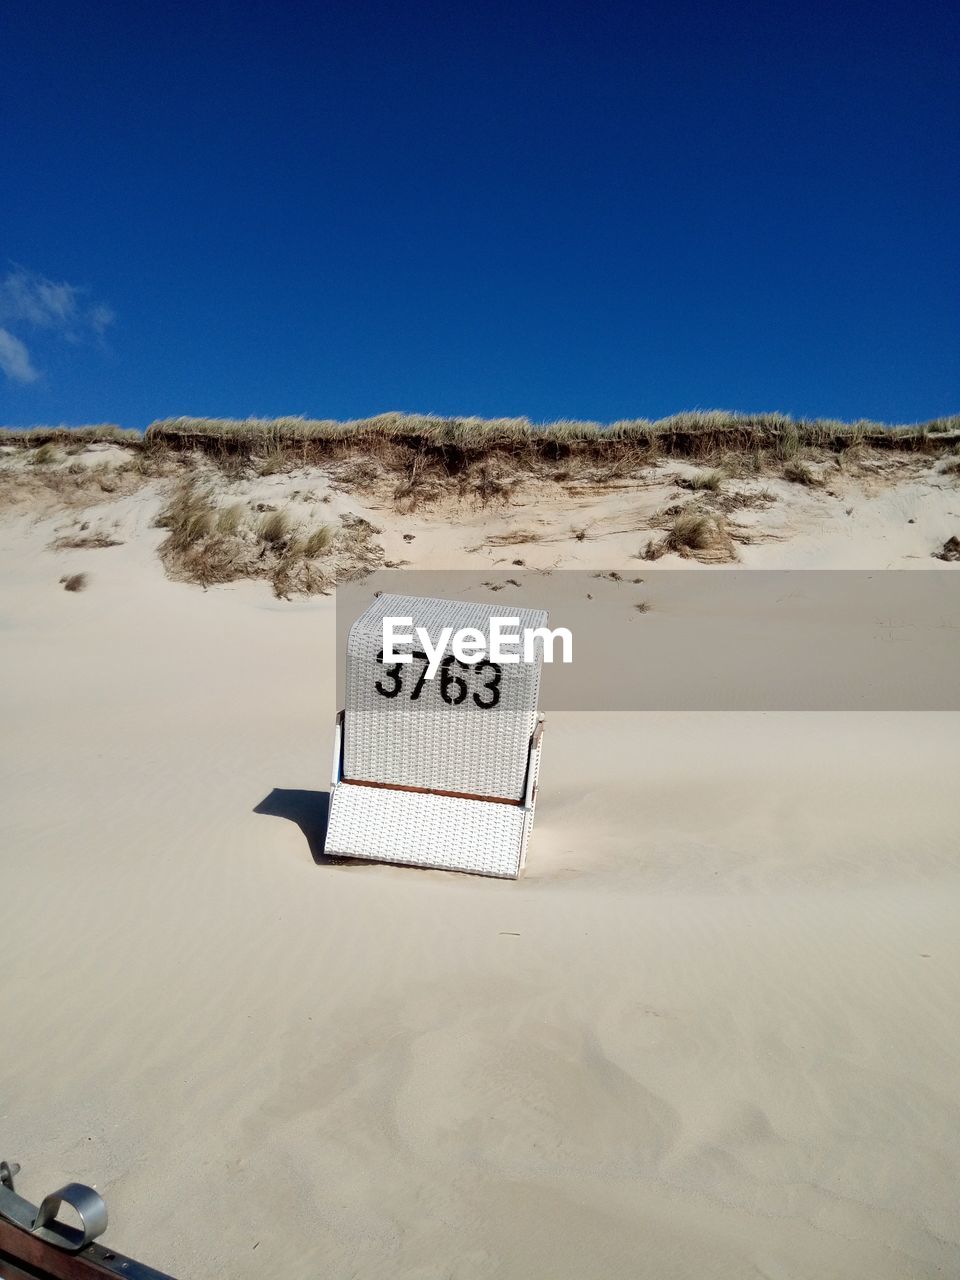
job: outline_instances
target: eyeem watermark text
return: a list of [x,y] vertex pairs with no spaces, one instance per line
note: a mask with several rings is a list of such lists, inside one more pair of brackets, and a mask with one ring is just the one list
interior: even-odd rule
[[560,662],[571,663],[573,650],[572,634],[568,628],[527,627],[520,629],[520,618],[492,616],[489,620],[489,636],[477,628],[442,628],[435,645],[425,627],[413,627],[413,617],[385,616],[382,620],[382,662],[387,663],[411,663],[414,655],[412,648],[400,649],[398,645],[412,646],[416,639],[427,658],[426,678],[433,680],[446,653],[450,653],[461,663],[471,665],[488,662],[506,665],[537,662],[537,642],[541,641],[543,662],[554,662],[554,645],[560,641]]

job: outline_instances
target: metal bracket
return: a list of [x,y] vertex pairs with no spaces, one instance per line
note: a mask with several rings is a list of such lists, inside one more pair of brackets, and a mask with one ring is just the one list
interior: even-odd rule
[[[68,1274],[52,1263],[58,1254],[66,1261],[65,1255],[85,1262],[84,1274],[101,1276],[122,1275],[131,1280],[170,1280],[160,1273],[132,1259],[105,1249],[93,1242],[106,1230],[108,1218],[105,1201],[93,1188],[77,1183],[71,1183],[46,1196],[37,1209],[14,1191],[14,1178],[20,1171],[20,1165],[0,1160],[0,1275],[6,1274],[2,1264],[9,1253],[11,1261],[20,1260],[43,1268],[42,1273],[59,1276]],[[71,1206],[80,1219],[80,1229],[56,1220],[63,1203]],[[45,1257],[50,1259],[49,1272],[44,1262]],[[9,1226],[18,1230],[10,1233]]]
[[[71,1252],[77,1252],[90,1244],[103,1233],[107,1225],[107,1209],[102,1197],[90,1187],[75,1183],[69,1184],[45,1197],[38,1210],[13,1191],[13,1176],[20,1168],[3,1163],[0,1167],[0,1216],[44,1242]],[[79,1229],[57,1221],[57,1213],[63,1203],[69,1204],[79,1216],[83,1228]]]
[[[81,1184],[71,1183],[45,1197],[40,1206],[31,1232],[45,1242],[73,1252],[79,1251],[91,1243],[106,1230],[108,1216],[106,1204],[100,1195],[91,1188]],[[63,1202],[70,1205],[80,1218],[82,1230],[78,1230],[57,1220],[57,1214]]]

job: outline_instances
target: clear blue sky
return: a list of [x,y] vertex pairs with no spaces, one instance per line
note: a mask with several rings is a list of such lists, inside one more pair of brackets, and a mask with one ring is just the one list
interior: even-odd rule
[[59,3],[7,0],[0,23],[0,423],[112,421],[138,426],[168,414],[361,416],[391,409],[548,418],[654,416],[697,406],[906,421],[960,411],[960,8],[954,3],[713,3],[376,3]]

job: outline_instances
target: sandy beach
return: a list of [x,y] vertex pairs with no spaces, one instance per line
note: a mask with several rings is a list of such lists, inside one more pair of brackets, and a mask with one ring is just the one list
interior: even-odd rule
[[[488,1277],[934,1280],[960,1271],[957,1189],[960,1178],[957,713],[557,713],[550,717],[536,823],[524,877],[515,883],[386,866],[324,864],[320,850],[335,697],[334,596],[274,594],[263,579],[210,585],[172,580],[157,553],[168,533],[153,522],[170,500],[170,479],[149,479],[70,503],[36,497],[24,465],[24,500],[9,497],[0,522],[0,644],[3,678],[0,1028],[0,1156],[23,1163],[18,1189],[34,1200],[69,1179],[94,1184],[108,1200],[112,1245],[181,1278],[279,1276],[478,1280]],[[231,482],[229,500],[290,507],[297,520],[361,518],[376,528],[383,559],[422,568],[636,568],[654,514],[698,467],[678,462],[642,479],[570,493],[534,483],[500,506],[428,505],[406,512],[316,466]],[[750,568],[946,568],[932,556],[960,527],[960,487],[932,460],[813,485],[766,477],[738,488],[773,493],[772,503],[731,515],[754,535],[735,542],[736,564]],[[84,524],[116,545],[53,547]],[[123,451],[91,446],[86,465],[121,465]],[[643,572],[694,563],[668,551]],[[60,578],[82,572],[86,590],[63,591]]]

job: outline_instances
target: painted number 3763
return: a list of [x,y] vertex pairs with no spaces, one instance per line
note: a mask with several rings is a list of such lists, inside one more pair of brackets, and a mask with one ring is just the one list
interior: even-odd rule
[[[460,706],[470,697],[479,709],[492,709],[499,704],[502,669],[498,664],[486,659],[474,665],[464,663],[450,654],[441,661],[437,684],[441,699],[449,706]],[[420,699],[426,682],[429,660],[423,651],[412,651],[413,662],[409,664],[396,663],[384,665],[382,648],[377,655],[377,662],[384,667],[383,676],[375,681],[374,687],[381,696],[392,699],[406,694],[412,702]],[[466,677],[455,672],[454,666],[467,673]],[[405,670],[410,677],[405,681],[402,674]],[[416,669],[418,663],[423,663],[417,674]]]

